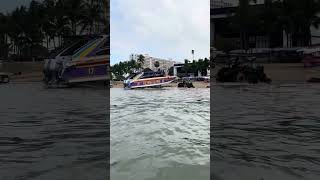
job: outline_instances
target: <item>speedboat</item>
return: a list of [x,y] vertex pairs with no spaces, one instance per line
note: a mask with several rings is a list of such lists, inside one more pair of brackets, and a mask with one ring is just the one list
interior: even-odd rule
[[59,52],[52,58],[45,60],[44,69],[44,80],[47,85],[71,85],[79,83],[85,83],[92,82],[90,83],[103,82],[104,85],[109,78],[108,73],[108,68],[110,55],[109,42],[109,36],[105,35],[94,35],[92,36],[80,36],[75,39],[68,47],[64,48]]
[[170,83],[176,79],[176,77],[174,76],[166,76],[164,72],[165,71],[156,71],[158,72],[151,71],[148,71],[144,72],[139,72],[131,74],[124,82],[124,88],[128,89],[143,88],[157,88]]

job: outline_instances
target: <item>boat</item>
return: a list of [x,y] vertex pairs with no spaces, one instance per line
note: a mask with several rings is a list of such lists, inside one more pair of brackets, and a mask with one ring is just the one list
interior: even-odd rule
[[303,53],[303,59],[302,61],[304,65],[304,67],[311,67],[320,66],[320,48],[307,48],[299,50],[299,51]]
[[108,73],[109,60],[110,56],[109,41],[109,36],[105,35],[93,35],[89,36],[76,36],[70,45],[63,49],[51,58],[45,60],[44,69],[44,82],[48,85],[68,85],[66,86],[84,83],[94,83],[101,82],[101,84],[105,84],[109,78]]
[[177,78],[174,76],[166,76],[164,72],[165,71],[155,71],[157,72],[150,70],[152,71],[148,71],[133,73],[127,77],[123,84],[125,89],[147,88],[159,88],[174,81]]

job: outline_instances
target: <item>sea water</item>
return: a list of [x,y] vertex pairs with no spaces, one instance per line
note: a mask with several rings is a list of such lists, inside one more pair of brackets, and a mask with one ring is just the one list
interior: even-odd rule
[[211,98],[213,104],[211,126],[212,145],[211,160],[212,178],[219,180],[236,180],[240,179],[253,180],[266,180],[271,179],[294,180],[302,179],[311,180],[316,180],[320,178],[320,85],[316,84],[297,84],[279,84],[267,85],[263,84],[253,85],[219,85],[213,86]]
[[111,97],[111,179],[116,180],[176,180],[180,179],[187,180],[201,180],[210,178],[210,150],[209,146],[210,142],[210,89],[180,89],[174,88],[135,90],[125,90],[116,88],[112,88],[110,93]]
[[12,83],[8,84],[0,84],[0,180],[42,180],[73,179],[82,180],[86,179],[105,180],[107,175],[107,162],[109,127],[107,117],[109,110],[107,106],[107,89],[103,88],[96,89],[90,88],[47,89],[40,83]]

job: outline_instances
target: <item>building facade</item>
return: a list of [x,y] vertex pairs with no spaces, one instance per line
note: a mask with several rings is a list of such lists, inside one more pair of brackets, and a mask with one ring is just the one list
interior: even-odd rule
[[[219,50],[221,46],[232,46],[226,48],[235,49],[241,49],[242,45],[241,46],[240,34],[240,30],[235,28],[230,25],[230,19],[234,16],[237,9],[237,4],[232,4],[230,7],[230,4],[219,4],[214,0],[210,3],[216,2],[216,5],[211,5],[210,16],[210,29],[211,27],[210,35],[211,35],[210,39],[211,47],[214,47]],[[298,35],[290,34],[287,36],[284,30],[279,27],[279,29],[272,33],[270,37],[273,38],[269,38],[267,31],[263,29],[251,28],[247,33],[248,43],[246,47],[249,49],[256,48],[287,48],[307,46],[309,45],[305,38]],[[320,35],[319,31],[314,28],[310,27],[312,39],[311,38],[312,44],[320,43]],[[258,11],[258,12],[263,10],[264,6],[263,1],[258,1],[258,4],[252,4],[250,5]]]
[[[165,59],[161,58],[153,57],[147,54],[143,54],[144,58],[144,61],[143,68],[149,68],[154,71],[157,71],[159,69],[163,70],[167,73],[168,73],[170,68],[174,66],[174,64],[180,63],[176,61],[174,61],[171,59]],[[131,54],[129,58],[130,60],[134,60],[137,61],[139,57],[140,54]],[[158,62],[159,62],[159,67],[155,67],[155,63]]]
[[230,1],[222,0],[211,0],[210,3],[211,9],[215,8],[219,8],[230,7],[234,6],[234,3]]
[[[239,49],[242,47],[240,37],[240,30],[231,26],[230,20],[235,14],[238,7],[234,6],[228,6],[226,7],[216,7],[211,9],[210,13],[211,41],[211,46],[215,47],[219,50],[221,46],[232,46],[226,48],[235,49]],[[268,39],[267,32],[255,29],[251,29],[247,32],[248,38],[248,48],[262,48],[279,47],[283,47],[283,42],[286,40],[283,40],[283,31],[279,29],[280,30],[273,35],[274,39]],[[264,8],[263,4],[257,4],[255,5],[251,5],[255,8]]]

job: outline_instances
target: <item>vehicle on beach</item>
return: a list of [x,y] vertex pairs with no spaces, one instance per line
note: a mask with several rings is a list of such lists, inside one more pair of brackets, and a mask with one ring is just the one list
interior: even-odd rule
[[161,87],[174,81],[177,78],[174,76],[166,76],[164,71],[146,71],[144,72],[140,72],[134,73],[130,75],[124,80],[123,84],[125,89],[148,88],[161,88]]
[[45,60],[44,69],[44,80],[45,84],[50,86],[71,85],[79,84],[84,83],[91,83],[95,84],[98,83],[102,84],[106,84],[109,76],[108,77],[109,51],[109,36],[105,35],[92,35],[90,36],[75,36],[71,44],[63,49],[51,58]]
[[1,73],[0,71],[0,84],[3,83],[9,83],[10,81],[10,79],[9,74],[5,73]]
[[216,75],[216,81],[224,83],[225,82],[245,82],[254,84],[259,82],[270,83],[271,79],[267,77],[265,73],[264,72],[264,67],[259,65],[256,65],[253,63],[255,59],[254,57],[242,56],[235,56],[227,63],[225,67],[221,68]]

